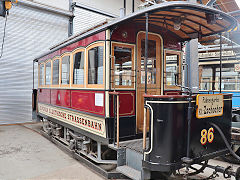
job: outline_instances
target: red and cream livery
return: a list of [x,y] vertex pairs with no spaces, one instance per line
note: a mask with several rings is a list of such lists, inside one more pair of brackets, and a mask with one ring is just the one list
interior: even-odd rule
[[[39,117],[43,120],[43,129],[49,134],[68,145],[70,149],[82,154],[98,163],[118,164],[117,170],[130,177],[132,177],[124,171],[128,165],[135,169],[140,174],[142,179],[151,178],[162,173],[171,173],[187,164],[197,163],[227,152],[219,134],[214,134],[215,139],[210,139],[212,143],[200,144],[201,132],[211,129],[210,133],[215,132],[205,116],[195,117],[196,113],[195,106],[201,104],[196,104],[196,96],[190,96],[182,95],[182,68],[182,43],[191,39],[210,35],[225,31],[235,27],[236,21],[230,16],[218,10],[198,4],[193,4],[186,2],[165,2],[144,9],[122,18],[117,19],[109,23],[97,28],[70,38],[54,47],[50,51],[35,59],[38,64],[38,90],[34,92],[37,105],[33,103]],[[220,96],[223,102],[215,106],[224,107],[223,114],[209,115],[210,121],[220,125],[229,141],[229,135],[228,131],[231,125],[231,95]],[[131,140],[131,143],[126,143],[125,140]],[[188,160],[182,162],[183,157]],[[192,126],[187,123],[192,122]]]

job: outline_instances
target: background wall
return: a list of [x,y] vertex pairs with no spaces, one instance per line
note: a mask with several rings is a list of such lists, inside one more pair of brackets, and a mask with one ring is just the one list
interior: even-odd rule
[[[52,46],[67,38],[68,37],[69,19],[69,15],[62,15],[65,13],[69,14],[69,0],[19,0],[19,3],[13,5],[7,18],[6,29],[4,26],[6,18],[0,17],[0,53],[1,51],[1,46],[3,42],[4,30],[5,29],[5,38],[3,51],[3,55],[0,59],[0,124],[5,124],[22,123],[32,121],[32,98],[33,76],[33,59],[49,49]],[[84,10],[83,9],[75,8],[73,26],[73,32],[78,33],[98,24],[107,21],[108,17]],[[120,14],[120,8],[123,8],[123,0],[70,0],[76,2],[119,16]],[[126,10],[127,14],[132,13],[132,0],[126,0]],[[35,63],[35,88],[37,88],[37,63]],[[135,12],[141,3],[141,0],[135,0]],[[62,14],[47,10],[48,8],[63,12]],[[29,6],[30,2],[33,6]]]
[[[33,62],[34,57],[48,50],[48,47],[68,37],[68,17],[33,8],[18,4],[11,9],[8,17],[7,15],[6,32],[4,44],[3,55],[0,61],[0,124],[20,123],[32,121],[32,90],[33,82],[32,80]],[[0,16],[0,46],[2,43],[2,38],[4,34],[4,24],[6,19]],[[1,46],[0,47],[0,53],[1,51]]]

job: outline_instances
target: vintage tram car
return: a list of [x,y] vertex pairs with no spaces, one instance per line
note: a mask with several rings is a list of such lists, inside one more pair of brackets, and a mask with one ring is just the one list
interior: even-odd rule
[[223,32],[235,27],[237,23],[235,19],[223,12],[203,5],[184,2],[166,2],[154,5],[124,17],[116,19],[104,25],[74,36],[50,49],[50,51],[36,58],[33,62],[38,62],[38,88],[35,92],[35,108],[38,116],[43,122],[43,128],[47,134],[69,146],[70,149],[99,164],[116,164],[118,171],[133,179],[158,177],[164,174],[170,174],[185,166],[189,167],[193,164],[197,164],[223,154],[230,153],[225,143],[230,144],[231,138],[231,115],[232,103],[231,94],[200,95],[191,93],[191,88],[182,87],[182,44],[186,41],[197,38]]

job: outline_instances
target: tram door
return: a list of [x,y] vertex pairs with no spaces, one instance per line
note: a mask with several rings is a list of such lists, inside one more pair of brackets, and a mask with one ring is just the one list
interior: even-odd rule
[[[152,95],[160,95],[161,93],[161,77],[162,55],[161,38],[157,35],[150,33],[148,35],[148,49],[147,70],[147,94]],[[139,133],[143,131],[144,108],[144,98],[143,96],[145,92],[145,71],[144,67],[145,53],[145,34],[146,33],[142,32],[137,36],[137,104],[137,132]],[[149,119],[147,119],[147,131],[149,128]]]

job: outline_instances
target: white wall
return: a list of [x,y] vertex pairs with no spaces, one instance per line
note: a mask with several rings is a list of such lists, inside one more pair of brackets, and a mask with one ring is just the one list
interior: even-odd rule
[[[73,22],[73,33],[75,34],[81,32],[82,32],[97,25],[101,24],[108,19],[109,19],[109,17],[85,10],[81,8],[76,7],[74,11],[74,15],[75,15]],[[73,0],[74,2],[98,9],[112,14],[118,16],[120,15],[120,8],[123,8],[123,0]],[[127,14],[132,13],[132,0],[126,0],[126,12]],[[135,0],[135,11],[138,10],[138,6],[142,3],[140,0]]]
[[[119,16],[120,14],[120,8],[123,8],[123,0],[73,0],[73,2],[78,2],[85,5],[111,13]],[[69,0],[28,0],[30,1],[46,5],[61,9],[69,11]],[[128,14],[132,12],[132,0],[126,0],[126,13]],[[135,0],[135,12],[138,8],[138,6],[143,2],[140,0]]]
[[[74,0],[74,2],[78,2],[85,5],[92,7],[108,12],[119,16],[120,14],[120,8],[123,8],[123,0]],[[128,14],[132,12],[132,0],[126,0],[126,13]],[[142,3],[140,0],[135,0],[135,10],[137,10],[139,5]]]
[[59,9],[66,10],[68,11],[69,9],[69,0],[30,0],[33,2],[39,3],[45,5],[54,7]]
[[[28,122],[32,120],[32,94],[31,96],[33,85],[32,78],[33,72],[33,59],[40,54],[48,50],[53,45],[67,38],[68,34],[68,17],[33,8],[32,8],[19,4],[17,6],[13,6],[7,18],[6,31],[4,42],[3,55],[0,60],[0,124],[11,124]],[[5,18],[0,17],[0,45],[2,45],[2,39],[4,32],[4,28]],[[37,87],[35,83],[35,88]],[[35,75],[36,78],[37,73]]]

